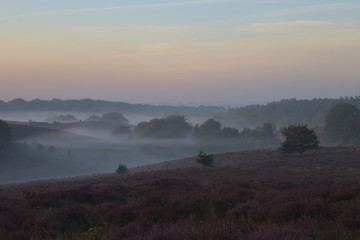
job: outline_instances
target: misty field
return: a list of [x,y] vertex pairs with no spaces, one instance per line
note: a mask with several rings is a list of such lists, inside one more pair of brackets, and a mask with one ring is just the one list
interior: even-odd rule
[[296,154],[284,155],[273,149],[219,154],[214,156],[214,167],[205,167],[195,163],[195,157],[132,169],[129,174],[105,174],[58,180],[54,180],[5,185],[0,186],[0,233],[3,239],[225,239],[304,239],[358,239],[360,235],[360,147],[329,147],[306,153],[302,156]]

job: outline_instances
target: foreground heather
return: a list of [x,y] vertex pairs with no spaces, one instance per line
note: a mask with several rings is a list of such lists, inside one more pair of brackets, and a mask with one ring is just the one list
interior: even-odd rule
[[[63,180],[14,185],[0,186],[0,235],[2,239],[237,239],[277,239],[360,239],[360,148],[349,148],[335,147],[322,149],[304,156],[279,154],[277,150],[269,150],[215,155],[215,168],[197,166],[191,158],[180,162],[167,163],[168,169],[139,172],[121,175],[112,174],[80,180]],[[162,169],[159,164],[156,169]]]

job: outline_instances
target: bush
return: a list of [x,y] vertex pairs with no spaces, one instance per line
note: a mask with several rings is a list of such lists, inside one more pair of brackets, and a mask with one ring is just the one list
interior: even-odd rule
[[206,166],[213,167],[214,159],[213,161],[213,156],[212,154],[208,154],[204,152],[201,150],[198,154],[198,156],[196,160],[196,162],[202,164],[204,166]]
[[119,164],[118,168],[116,169],[116,173],[118,174],[122,174],[130,172],[129,171],[126,165],[122,164]]

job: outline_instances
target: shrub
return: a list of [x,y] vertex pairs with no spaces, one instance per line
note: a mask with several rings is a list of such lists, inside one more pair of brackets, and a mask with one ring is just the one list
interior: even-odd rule
[[118,174],[122,174],[130,172],[129,171],[126,165],[122,164],[119,164],[118,168],[116,169],[116,173]]
[[201,149],[199,153],[198,154],[198,158],[197,156],[196,162],[202,164],[204,166],[206,166],[213,167],[214,159],[213,161],[213,156],[212,154],[208,154],[204,152]]

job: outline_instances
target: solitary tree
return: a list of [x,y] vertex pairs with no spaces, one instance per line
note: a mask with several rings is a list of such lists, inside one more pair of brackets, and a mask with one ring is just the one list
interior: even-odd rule
[[284,153],[290,153],[297,152],[301,154],[302,155],[305,151],[318,148],[320,143],[313,129],[309,129],[307,125],[307,124],[291,124],[287,127],[282,129],[281,133],[286,137],[285,141],[281,143],[281,145],[279,149]]
[[213,161],[213,156],[212,154],[208,154],[204,152],[201,150],[198,154],[198,156],[196,160],[196,162],[202,164],[204,166],[213,167],[214,159]]
[[130,172],[129,171],[126,165],[122,164],[119,164],[118,167],[115,172],[118,174],[122,174]]

